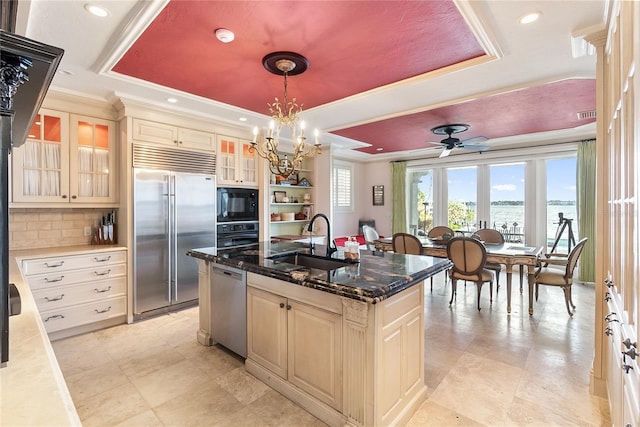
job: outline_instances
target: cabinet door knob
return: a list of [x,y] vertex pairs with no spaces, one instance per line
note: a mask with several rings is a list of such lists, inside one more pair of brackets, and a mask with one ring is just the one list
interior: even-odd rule
[[65,199],[67,198],[67,195],[62,195],[62,198]]
[[285,304],[284,303],[280,303],[279,306],[280,308],[284,308]]
[[70,198],[75,199],[78,197],[75,195],[74,195]]

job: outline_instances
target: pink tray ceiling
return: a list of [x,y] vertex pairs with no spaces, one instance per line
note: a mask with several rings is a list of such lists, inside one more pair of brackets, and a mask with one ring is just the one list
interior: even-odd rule
[[[307,109],[394,82],[484,55],[483,51],[452,1],[262,1],[181,1],[172,0],[113,68],[116,72],[260,113],[267,113],[266,104],[282,94],[282,78],[271,74],[263,68],[261,61],[265,54],[276,51],[292,51],[305,55],[311,64],[306,73],[289,79],[289,96],[298,98]],[[235,32],[235,41],[223,45],[214,36],[214,30],[221,27],[227,28]]]
[[594,110],[596,105],[596,82],[592,79],[572,79],[483,98],[463,103],[332,132],[338,135],[360,141],[365,141],[373,145],[358,150],[372,154],[379,153],[378,148],[383,148],[383,152],[391,152],[427,148],[430,142],[438,142],[445,137],[432,134],[429,130],[436,126],[453,123],[464,123],[472,125],[469,130],[455,136],[461,139],[483,136],[489,139],[573,128],[579,126],[595,122],[594,118],[579,120],[577,113]]

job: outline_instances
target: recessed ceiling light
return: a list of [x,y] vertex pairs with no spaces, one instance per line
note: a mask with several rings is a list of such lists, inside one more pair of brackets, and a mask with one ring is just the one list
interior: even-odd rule
[[233,41],[235,37],[234,33],[230,30],[223,28],[219,28],[214,31],[216,38],[220,41],[224,43],[229,43]]
[[93,4],[88,3],[84,5],[85,10],[94,15],[100,17],[105,17],[109,15],[110,13],[106,8]]
[[172,103],[176,103],[179,101],[175,98],[167,98],[167,102]]
[[541,14],[540,12],[531,12],[526,14],[519,19],[520,24],[528,24],[537,21]]
[[239,121],[244,122],[248,121],[247,120],[247,118],[245,117],[241,117],[240,116]]

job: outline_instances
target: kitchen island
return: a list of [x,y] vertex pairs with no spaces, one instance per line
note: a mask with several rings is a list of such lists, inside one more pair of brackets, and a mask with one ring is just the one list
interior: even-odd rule
[[[200,327],[197,340],[204,345],[211,345],[212,294],[211,289],[211,269],[213,262],[247,271],[247,347],[246,370],[330,425],[379,426],[404,425],[427,397],[424,379],[424,280],[448,268],[451,261],[431,257],[362,251],[360,262],[333,265],[329,262],[310,268],[300,264],[294,254],[325,255],[325,247],[294,243],[262,243],[258,246],[234,251],[218,251],[214,248],[193,249],[187,254],[199,259],[200,289]],[[344,260],[344,254],[340,251],[332,255],[336,260]]]

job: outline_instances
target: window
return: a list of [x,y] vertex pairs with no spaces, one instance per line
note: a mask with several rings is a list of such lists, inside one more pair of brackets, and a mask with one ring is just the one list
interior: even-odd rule
[[[557,239],[556,252],[567,252],[570,222],[575,241],[577,236],[576,185],[576,148],[574,142],[552,146],[534,147],[509,151],[483,153],[481,159],[476,155],[461,155],[446,159],[432,158],[408,162],[407,169],[408,190],[407,207],[410,229],[418,234],[432,225],[448,225],[452,228],[472,231],[479,227],[495,228],[501,231],[509,241],[545,246],[548,252]],[[561,212],[564,220],[558,219]],[[562,230],[563,223],[568,227]]]
[[335,161],[333,169],[333,200],[334,210],[337,212],[345,212],[353,210],[353,196],[352,192],[353,188],[353,165],[339,161]]
[[475,226],[476,221],[477,193],[477,166],[470,167],[453,167],[447,169],[448,201],[447,207],[448,212],[446,225],[455,230],[460,229],[468,230]]
[[547,207],[546,211],[547,237],[547,245],[551,252],[569,253],[569,237],[573,239],[573,246],[578,240],[578,227],[576,204],[576,157],[569,158],[553,159],[547,160]]

